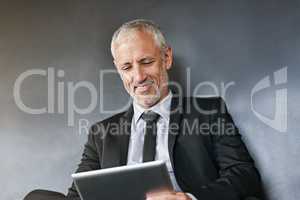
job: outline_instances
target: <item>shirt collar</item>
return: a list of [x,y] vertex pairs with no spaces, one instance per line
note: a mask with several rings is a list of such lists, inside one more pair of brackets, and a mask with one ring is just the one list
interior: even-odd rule
[[134,101],[133,102],[134,116],[134,120],[135,124],[137,123],[143,113],[143,112],[147,111],[151,111],[150,110],[159,114],[164,120],[169,121],[170,115],[170,109],[172,97],[173,95],[171,91],[169,91],[168,95],[158,103],[151,107],[147,109],[146,109],[142,107]]

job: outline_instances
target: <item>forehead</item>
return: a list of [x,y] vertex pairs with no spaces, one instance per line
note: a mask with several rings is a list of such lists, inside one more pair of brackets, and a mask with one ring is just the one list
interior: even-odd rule
[[131,31],[127,33],[121,33],[123,34],[119,36],[118,40],[114,46],[114,59],[120,62],[125,61],[123,62],[128,62],[129,60],[142,58],[145,57],[152,56],[152,57],[156,56],[160,53],[160,49],[156,43],[153,37],[150,33],[146,32],[136,31]]

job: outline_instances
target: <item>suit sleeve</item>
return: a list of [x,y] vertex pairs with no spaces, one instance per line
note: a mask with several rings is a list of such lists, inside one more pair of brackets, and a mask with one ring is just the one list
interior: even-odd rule
[[[87,171],[96,170],[101,168],[99,160],[99,155],[98,149],[102,149],[98,147],[97,146],[95,140],[96,136],[97,136],[96,132],[92,130],[96,127],[91,127],[90,132],[89,130],[88,140],[84,147],[84,149],[80,163],[77,168],[76,173],[78,172],[82,172]],[[73,185],[69,188],[67,196],[67,199],[78,200],[80,200],[79,195],[74,184],[74,183],[71,184]]]
[[[211,126],[215,125],[212,134],[211,132],[213,154],[215,163],[216,163],[219,174],[219,178],[209,184],[202,186],[196,198],[203,200],[221,200],[219,199],[234,200],[245,199],[248,197],[253,197],[260,198],[261,188],[261,183],[260,176],[246,147],[242,140],[237,128],[234,124],[232,118],[228,112],[224,101],[220,98],[217,102],[215,109],[218,110],[217,114],[212,114],[210,120]],[[216,123],[220,125],[215,126]]]

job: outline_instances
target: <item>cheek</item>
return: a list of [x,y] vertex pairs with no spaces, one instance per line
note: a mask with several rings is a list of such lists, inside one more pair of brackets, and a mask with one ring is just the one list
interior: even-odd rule
[[131,83],[131,78],[129,76],[123,75],[122,77],[123,85],[126,87],[124,88],[130,89]]
[[149,78],[153,80],[156,84],[160,83],[161,75],[162,72],[159,66],[160,65],[156,66],[150,69],[147,73]]
[[165,75],[164,71],[161,70],[157,72],[155,76],[155,80],[156,84],[160,85],[161,87],[161,83],[162,85],[164,81],[165,83]]

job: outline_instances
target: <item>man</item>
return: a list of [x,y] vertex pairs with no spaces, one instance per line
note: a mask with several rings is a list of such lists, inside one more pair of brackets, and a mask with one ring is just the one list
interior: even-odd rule
[[[175,191],[169,191],[147,194],[147,200],[188,200],[192,199],[205,200],[237,200],[260,196],[260,177],[248,152],[221,98],[187,98],[177,97],[170,89],[168,83],[168,71],[172,65],[172,50],[167,44],[163,35],[157,26],[153,22],[145,20],[134,20],[124,24],[114,33],[111,44],[111,50],[115,65],[126,90],[133,99],[133,105],[125,112],[117,114],[92,126],[84,150],[77,172],[100,169],[124,165],[128,165],[155,160],[165,160]],[[66,198],[79,199],[77,191],[73,183]],[[30,194],[27,198],[37,195],[43,196],[46,191],[38,191]],[[48,197],[52,194],[55,198],[64,198],[61,194],[47,193]],[[109,128],[112,124],[118,128]]]

